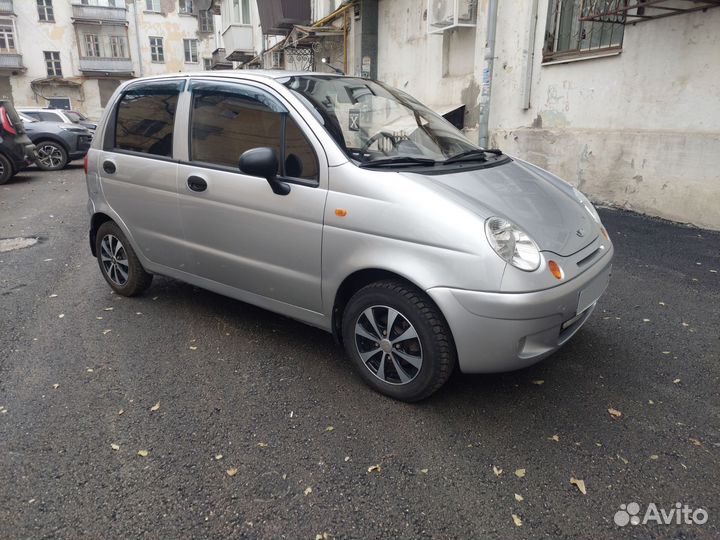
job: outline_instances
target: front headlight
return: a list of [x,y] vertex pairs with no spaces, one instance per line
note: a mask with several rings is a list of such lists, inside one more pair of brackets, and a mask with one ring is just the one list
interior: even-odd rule
[[519,269],[525,271],[534,271],[540,266],[540,252],[535,242],[519,227],[508,220],[498,217],[491,217],[485,221],[485,232],[489,243],[496,253],[504,260]]
[[576,198],[585,208],[595,221],[599,224],[601,224],[601,220],[599,215],[597,211],[587,197],[574,187],[573,191]]

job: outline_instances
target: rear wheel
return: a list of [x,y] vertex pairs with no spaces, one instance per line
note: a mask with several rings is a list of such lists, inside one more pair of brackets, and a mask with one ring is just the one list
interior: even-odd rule
[[4,184],[14,175],[14,171],[11,163],[5,155],[0,154],[0,185]]
[[37,158],[36,163],[41,170],[51,171],[63,169],[68,164],[68,156],[67,152],[61,144],[53,141],[42,141],[36,145]]
[[135,253],[121,229],[112,220],[102,224],[99,228],[95,239],[97,257],[101,272],[103,276],[113,290],[118,294],[125,296],[135,296],[140,294],[150,286],[153,276],[145,271]]
[[449,378],[456,362],[456,355],[451,333],[441,313],[431,300],[421,291],[402,281],[389,280],[373,283],[359,290],[349,301],[343,316],[343,338],[346,349],[364,380],[377,391],[399,400],[412,402],[424,399],[439,389]]

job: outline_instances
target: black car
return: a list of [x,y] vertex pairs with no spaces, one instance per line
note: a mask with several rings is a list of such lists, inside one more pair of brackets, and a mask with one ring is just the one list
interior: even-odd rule
[[70,161],[83,158],[87,152],[92,141],[92,132],[80,125],[60,122],[38,121],[21,112],[18,113],[24,124],[27,134],[36,146],[35,157],[35,163],[41,170],[59,170],[64,168]]
[[11,102],[6,100],[0,100],[0,184],[4,184],[21,169],[32,163],[35,147],[31,140],[25,132],[23,123]]

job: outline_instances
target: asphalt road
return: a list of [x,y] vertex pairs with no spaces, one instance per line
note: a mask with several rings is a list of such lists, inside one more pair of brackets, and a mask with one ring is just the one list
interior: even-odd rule
[[[600,211],[617,248],[613,279],[594,316],[564,349],[539,365],[514,373],[490,376],[454,376],[445,388],[424,403],[408,405],[382,397],[364,386],[329,335],[280,316],[168,279],[157,277],[146,295],[132,300],[112,295],[88,249],[85,183],[80,164],[61,173],[27,171],[0,189],[0,238],[40,237],[38,245],[0,253],[0,538],[323,538],[512,538],[717,538],[720,533],[720,411],[718,395],[720,365],[720,235],[617,211]],[[707,510],[706,524],[617,526],[612,518],[622,505],[634,502],[671,510],[676,502]],[[583,479],[586,495],[569,479]],[[607,409],[621,411],[617,419]]]

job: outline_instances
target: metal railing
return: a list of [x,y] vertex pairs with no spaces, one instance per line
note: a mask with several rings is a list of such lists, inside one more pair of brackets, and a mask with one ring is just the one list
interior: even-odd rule
[[77,20],[97,20],[113,22],[125,22],[127,18],[127,10],[123,7],[99,6],[74,4],[72,5],[73,13],[73,18]]
[[0,69],[24,69],[22,61],[22,55],[17,53],[4,52],[0,52]]
[[132,59],[128,58],[98,57],[80,57],[80,71],[104,72],[113,73],[132,73],[133,71]]

